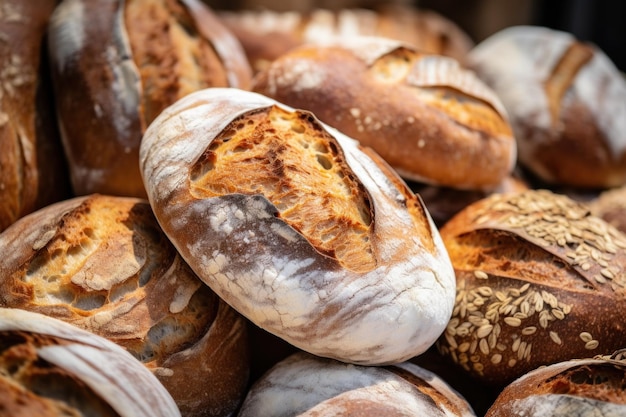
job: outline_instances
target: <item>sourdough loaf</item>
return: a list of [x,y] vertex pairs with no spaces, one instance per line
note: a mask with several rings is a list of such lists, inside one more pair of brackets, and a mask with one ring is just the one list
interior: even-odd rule
[[0,213],[0,232],[16,220],[40,207],[68,197],[70,192],[69,178],[54,114],[44,38],[49,17],[57,4],[56,0],[44,0],[36,2],[17,0],[4,0],[0,5]]
[[101,337],[56,319],[40,314],[18,309],[0,308],[0,410],[0,414],[7,416],[30,416],[47,417],[70,416],[133,417],[175,417],[181,415],[170,395],[153,375],[138,361],[117,345]]
[[151,205],[162,228],[190,266],[222,298],[257,325],[309,353],[362,364],[378,364],[403,361],[426,350],[444,330],[454,302],[454,274],[438,232],[421,201],[376,153],[317,120],[310,112],[293,109],[261,95],[237,89],[209,88],[186,96],[164,111],[148,128],[140,146],[140,165]]
[[580,42],[571,34],[547,28],[530,26],[518,26],[505,29],[484,40],[468,54],[467,63],[499,96],[508,112],[518,145],[520,162],[540,178],[550,184],[601,188],[617,186],[626,183],[626,80],[604,52],[594,45]]
[[255,77],[253,90],[268,96],[293,107],[310,110],[321,120],[373,149],[406,179],[437,185],[465,189],[491,189],[497,187],[513,170],[516,160],[516,146],[506,114],[498,98],[471,72],[462,68],[454,59],[439,55],[425,54],[412,47],[393,40],[377,37],[353,37],[322,44],[304,45],[283,55]]
[[246,53],[249,61],[255,71],[262,71],[274,60],[295,47],[307,43],[324,42],[337,37],[362,36],[379,36],[403,41],[426,53],[438,54],[452,57],[462,62],[465,56],[475,44],[470,37],[458,26],[450,20],[432,10],[422,10],[406,4],[380,5],[373,9],[357,8],[324,9],[316,8],[308,12],[296,11],[279,11],[264,9],[251,9],[231,11],[220,11],[218,16],[225,25],[239,40]]
[[626,335],[623,318],[626,305],[626,236],[601,219],[591,215],[586,205],[546,190],[530,190],[520,193],[490,196],[469,206],[439,229],[455,269],[457,280],[457,296],[452,316],[447,328],[437,344],[440,351],[474,376],[495,385],[502,385],[542,365],[573,359],[609,353],[626,345]]
[[534,370],[514,381],[503,390],[488,411],[486,417],[549,416],[554,417],[587,416],[619,416],[626,415],[626,361],[604,357],[575,359],[554,364]]
[[605,190],[595,197],[591,199],[588,203],[592,214],[603,219],[621,231],[626,233],[626,185],[623,186]]
[[168,390],[185,416],[225,416],[235,412],[247,389],[249,370],[249,351],[245,320],[202,283],[181,258],[162,232],[147,202],[136,198],[90,195],[63,201],[36,211],[22,218],[0,234],[0,253],[5,254],[0,261],[0,306],[24,309],[60,319],[119,344],[151,370]]
[[87,0],[68,0],[62,2],[53,13],[49,28],[49,43],[58,117],[75,193],[81,195],[97,192],[112,195],[146,197],[137,163],[139,143],[145,128],[162,109],[184,95],[201,88],[215,86],[250,87],[251,70],[240,44],[200,0]]
[[368,367],[351,365],[328,359],[324,359],[301,352],[292,355],[280,362],[253,385],[245,400],[239,415],[240,417],[257,416],[318,416],[359,416],[364,417],[387,416],[391,417],[408,416],[470,417],[475,415],[467,401],[435,374],[411,363],[407,362],[385,367]]

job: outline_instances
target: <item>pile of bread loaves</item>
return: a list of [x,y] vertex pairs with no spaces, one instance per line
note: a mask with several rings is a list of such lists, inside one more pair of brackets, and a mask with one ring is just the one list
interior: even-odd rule
[[513,416],[626,415],[626,79],[600,49],[563,32],[535,26],[508,27],[478,44],[442,15],[408,6],[292,12],[214,10],[199,0],[3,0],[0,9],[0,416]]

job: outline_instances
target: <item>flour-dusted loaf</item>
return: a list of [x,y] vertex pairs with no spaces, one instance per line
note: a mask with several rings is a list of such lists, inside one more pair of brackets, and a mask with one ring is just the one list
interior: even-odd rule
[[57,4],[56,0],[27,1],[19,0],[3,0],[0,5],[0,232],[16,220],[40,207],[67,197],[70,192],[70,184],[54,112],[44,42],[48,20]]
[[181,258],[161,230],[147,201],[136,198],[90,195],[67,200],[41,209],[18,220],[0,235],[0,307],[21,308],[57,318],[104,337],[122,346],[154,373],[168,390],[185,416],[228,416],[236,410],[246,392],[249,374],[249,350],[245,320],[224,302],[197,277]]
[[293,107],[310,110],[321,120],[373,149],[406,179],[432,184],[463,189],[494,189],[513,171],[516,160],[516,144],[504,109],[496,95],[471,72],[461,67],[457,61],[448,57],[422,53],[407,44],[380,37],[353,37],[320,44],[308,44],[295,49],[283,55],[255,77],[252,89]]
[[486,414],[486,417],[516,417],[520,416],[535,417],[607,416],[617,417],[626,415],[626,360],[608,356],[582,359],[574,359],[545,366],[532,371],[509,384],[496,399]]
[[0,401],[0,413],[4,416],[29,416],[48,417],[71,416],[126,417],[175,417],[181,415],[169,393],[147,369],[127,352],[108,340],[59,320],[40,314],[18,309],[0,308]]
[[239,39],[254,70],[258,72],[264,69],[274,60],[295,47],[307,43],[324,42],[337,37],[362,36],[379,36],[403,41],[424,52],[449,56],[462,61],[474,45],[470,37],[455,23],[434,11],[417,8],[407,4],[396,3],[377,6],[373,9],[357,8],[346,8],[332,9],[314,8],[308,12],[296,11],[279,11],[264,9],[250,9],[230,11],[219,11],[218,16],[227,28]]
[[594,45],[580,42],[571,34],[543,27],[529,26],[517,26],[502,30],[483,41],[468,54],[467,64],[497,93],[507,110],[518,143],[519,161],[541,179],[553,185],[567,185],[579,187],[613,187],[626,183],[626,79],[603,51]]
[[212,88],[188,95],[164,111],[148,128],[140,148],[140,165],[151,205],[161,226],[188,264],[216,293],[256,325],[313,354],[363,364],[401,362],[426,350],[444,330],[454,303],[454,272],[437,230],[422,203],[379,156],[352,139],[320,122],[312,113],[291,108],[258,94],[237,89]]
[[626,345],[626,332],[623,316],[626,306],[626,236],[601,219],[591,215],[586,205],[546,190],[530,190],[520,193],[490,196],[467,207],[443,226],[440,231],[456,272],[457,292],[455,307],[448,328],[437,344],[441,352],[477,377],[494,384],[505,384],[539,366],[566,360],[610,353]]
[[139,144],[145,128],[163,108],[192,91],[211,86],[250,88],[251,69],[239,42],[219,21],[212,11],[199,0],[68,0],[60,3],[53,15],[49,27],[49,45],[58,117],[75,193],[81,195],[97,192],[114,195],[146,197],[137,163]]
[[329,359],[325,359],[301,352],[292,355],[278,363],[253,385],[246,398],[238,417],[250,417],[257,416],[274,417],[307,416],[312,417],[351,416],[368,417],[387,416],[391,417],[410,416],[471,417],[475,415],[471,407],[463,397],[435,374],[412,363],[406,362],[384,367],[369,367],[347,364]]

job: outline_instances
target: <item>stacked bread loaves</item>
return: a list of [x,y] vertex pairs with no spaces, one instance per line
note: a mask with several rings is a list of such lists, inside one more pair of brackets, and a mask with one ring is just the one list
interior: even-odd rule
[[604,52],[593,45],[580,42],[570,34],[542,27],[519,26],[502,30],[482,42],[468,54],[467,63],[498,95],[508,112],[518,145],[520,162],[541,179],[550,184],[602,188],[618,186],[626,182],[626,80]]
[[471,72],[461,67],[457,61],[448,57],[423,53],[407,44],[381,37],[353,37],[320,44],[307,44],[284,54],[255,77],[253,90],[293,107],[310,110],[321,120],[373,149],[406,179],[432,184],[462,189],[494,189],[513,171],[516,160],[516,145],[506,114],[497,96]]
[[138,361],[117,345],[103,338],[56,319],[40,314],[17,309],[0,308],[0,401],[0,414],[4,416],[30,416],[47,417],[70,416],[133,417],[175,417],[181,415],[172,398],[155,377]]
[[245,320],[203,284],[180,257],[160,229],[147,202],[136,198],[91,195],[71,199],[48,206],[18,220],[0,235],[0,252],[4,254],[0,261],[0,307],[12,307],[44,314],[67,322],[119,344],[154,373],[172,396],[184,416],[228,416],[237,409],[246,392],[250,366],[246,325]]
[[585,205],[545,190],[529,190],[521,193],[492,195],[465,208],[441,228],[441,234],[455,269],[457,280],[457,295],[453,314],[446,330],[437,344],[441,352],[476,377],[495,385],[502,385],[542,365],[578,358],[610,353],[626,345],[626,334],[622,317],[626,307],[626,236],[601,219],[591,215]]
[[145,197],[145,191],[137,165],[139,144],[145,128],[165,107],[184,95],[201,88],[215,86],[250,87],[251,70],[239,43],[206,6],[198,0],[169,1],[163,0],[66,0],[56,8],[49,26],[51,69],[55,88],[58,119],[69,164],[74,192],[79,195],[97,192],[116,195]]
[[0,6],[0,232],[16,220],[42,206],[68,197],[70,192],[69,178],[56,123],[51,93],[51,84],[47,64],[44,38],[49,18],[57,4],[56,0],[44,0],[36,2],[17,0],[4,0]]
[[426,350],[444,330],[454,304],[454,274],[438,232],[420,200],[374,152],[316,119],[310,112],[293,109],[261,95],[237,89],[211,88],[190,94],[165,110],[149,127],[141,143],[140,164],[152,208],[165,233],[195,272],[223,299],[258,326],[313,354],[361,364],[381,364],[403,361]]
[[373,9],[357,8],[322,9],[315,8],[307,12],[297,11],[252,10],[220,11],[218,15],[227,28],[239,39],[253,68],[256,72],[264,70],[273,61],[297,46],[310,43],[323,42],[336,38],[356,36],[378,36],[402,41],[426,53],[438,54],[452,57],[462,62],[474,44],[470,37],[455,23],[434,11],[419,9],[407,4],[396,3],[382,5]]

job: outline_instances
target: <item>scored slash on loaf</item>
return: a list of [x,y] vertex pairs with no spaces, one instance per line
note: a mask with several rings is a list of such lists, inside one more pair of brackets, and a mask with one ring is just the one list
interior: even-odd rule
[[455,288],[454,274],[437,230],[420,200],[375,153],[319,121],[309,112],[296,110],[258,94],[235,89],[210,88],[188,95],[164,111],[148,128],[140,149],[140,164],[150,203],[162,228],[190,266],[221,297],[258,326],[313,354],[363,364],[381,364],[406,360],[426,350],[442,332],[451,314]]

